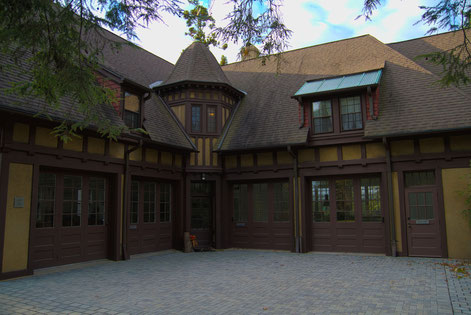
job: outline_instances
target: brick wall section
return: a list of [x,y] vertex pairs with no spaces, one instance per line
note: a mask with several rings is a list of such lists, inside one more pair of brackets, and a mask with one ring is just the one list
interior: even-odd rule
[[117,101],[112,104],[115,109],[118,113],[120,117],[122,117],[121,108],[121,85],[101,75],[97,74],[97,79],[99,83],[105,87],[115,91],[114,95]]
[[[378,117],[379,113],[379,86],[372,91],[373,101],[373,111],[375,116]],[[370,99],[367,93],[366,96],[366,110],[367,120],[372,120],[372,118],[370,114]]]
[[302,122],[302,112],[300,111],[304,110],[304,126],[309,126],[309,112],[310,108],[308,103],[302,103],[304,104],[298,103],[298,121],[300,126]]

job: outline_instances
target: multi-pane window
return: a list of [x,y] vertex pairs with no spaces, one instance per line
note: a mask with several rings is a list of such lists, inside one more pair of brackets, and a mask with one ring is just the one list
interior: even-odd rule
[[434,219],[433,204],[433,192],[408,192],[408,200],[410,215],[410,220],[430,220]]
[[353,130],[362,128],[362,122],[361,103],[360,96],[353,96],[351,97],[339,98],[341,116],[342,128],[343,131]]
[[362,221],[367,222],[382,222],[382,216],[380,192],[380,179],[377,177],[373,177],[371,178],[363,178],[360,180],[361,190],[362,216]]
[[312,181],[312,200],[313,222],[330,222],[330,194],[329,181],[325,180],[319,181]]
[[128,92],[125,92],[124,99],[124,121],[126,125],[127,126],[132,129],[141,127],[140,126],[140,100],[139,96],[136,95]]
[[201,106],[195,105],[194,104],[191,108],[191,130],[194,132],[200,132],[201,130]]
[[77,176],[65,175],[64,178],[63,203],[62,216],[62,226],[67,227],[80,226],[81,222],[82,198],[82,176]]
[[170,222],[171,220],[171,185],[162,183],[161,185],[160,183],[160,222]]
[[405,186],[408,187],[418,186],[431,185],[435,185],[436,181],[435,180],[435,175],[433,170],[426,170],[428,171],[423,171],[405,172]]
[[268,222],[268,184],[264,183],[259,184],[253,184],[254,218],[253,218],[255,222]]
[[347,222],[355,220],[354,207],[355,209],[354,200],[354,188],[352,179],[344,179],[335,181],[336,202],[336,206],[337,222]]
[[283,183],[273,183],[274,201],[274,218],[273,218],[275,222],[289,222],[289,197],[288,188],[289,186],[287,182]]
[[216,108],[215,106],[208,106],[207,109],[207,132],[211,133],[215,133],[217,130]]
[[155,221],[155,214],[156,192],[155,194],[156,188],[156,184],[154,183],[144,183],[143,186],[144,193],[143,206],[143,222],[146,223],[154,223]]
[[319,133],[327,133],[333,131],[332,116],[332,108],[330,100],[324,100],[322,101],[317,101],[312,103],[312,107],[313,127],[314,133],[318,134]]
[[88,225],[105,225],[105,178],[90,177],[89,181],[89,185],[88,218]]
[[53,227],[54,225],[55,195],[56,183],[56,175],[49,173],[40,173],[39,176],[38,199],[38,205],[36,219],[36,227],[38,228]]
[[248,184],[234,184],[233,189],[233,195],[234,217],[234,221],[237,223],[244,223],[248,222]]
[[131,186],[131,200],[130,219],[130,223],[133,224],[137,224],[139,220],[138,218],[139,200],[139,182],[137,181],[132,181]]

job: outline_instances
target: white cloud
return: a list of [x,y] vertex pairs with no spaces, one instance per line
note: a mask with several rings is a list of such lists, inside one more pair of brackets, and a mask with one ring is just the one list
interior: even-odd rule
[[[424,35],[428,27],[421,25],[414,25],[420,18],[422,11],[417,7],[425,2],[418,0],[389,0],[374,13],[372,21],[367,21],[363,18],[355,19],[361,12],[363,1],[353,0],[285,0],[282,9],[285,25],[293,31],[293,36],[290,42],[290,50],[316,44],[367,34],[374,36],[385,43],[410,39]],[[160,22],[155,22],[147,29],[140,29],[137,33],[140,38],[138,45],[175,64],[183,49],[191,44],[191,39],[184,35],[187,28],[184,20],[169,14],[163,14],[166,25]],[[211,11],[220,27],[227,23],[224,19],[228,12],[232,9],[232,5],[226,3],[226,0],[216,0],[212,2]],[[241,43],[237,44],[229,43],[229,48],[224,51],[220,49],[210,48],[218,61],[223,54],[227,56],[230,62],[237,62],[237,56]]]

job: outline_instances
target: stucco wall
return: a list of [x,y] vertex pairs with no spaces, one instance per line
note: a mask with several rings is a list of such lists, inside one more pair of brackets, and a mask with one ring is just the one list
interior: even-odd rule
[[468,168],[459,168],[455,169],[442,169],[442,178],[446,226],[447,238],[448,254],[450,258],[471,258],[471,229],[468,218],[464,217],[462,213],[465,208],[466,210],[465,197],[460,192],[464,191],[469,182],[469,176],[471,176],[471,170]]
[[[32,165],[13,163],[9,164],[9,172],[5,229],[4,248],[2,273],[14,271],[23,270],[27,268],[28,258],[28,248],[30,225],[31,195],[32,183],[32,175],[33,169]],[[24,206],[20,207],[14,207],[14,197],[24,198]]]

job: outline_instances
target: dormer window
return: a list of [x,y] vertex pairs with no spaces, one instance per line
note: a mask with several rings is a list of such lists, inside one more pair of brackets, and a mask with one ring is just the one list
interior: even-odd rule
[[197,105],[192,105],[191,110],[191,130],[194,132],[200,132],[201,130],[201,106]]
[[336,96],[326,99],[312,101],[312,132],[314,135],[331,133],[335,134],[363,129],[364,112],[363,97],[359,95],[348,95],[343,97]]
[[129,92],[125,92],[124,97],[124,110],[123,119],[127,127],[131,129],[139,128],[140,126],[141,114],[140,116],[141,106],[141,100],[139,96],[135,94]]
[[312,103],[313,129],[316,134],[332,132],[333,131],[332,116],[332,109],[331,100],[325,100],[321,101],[317,101]]
[[208,106],[207,109],[207,132],[210,133],[215,133],[217,130],[216,108],[216,106]]
[[361,101],[360,96],[355,96],[351,97],[346,97],[340,98],[340,107],[342,126],[342,130],[344,131],[360,129],[363,127],[362,120]]

